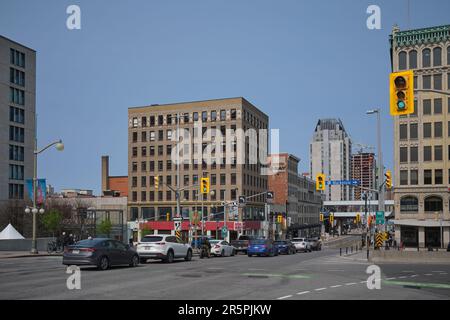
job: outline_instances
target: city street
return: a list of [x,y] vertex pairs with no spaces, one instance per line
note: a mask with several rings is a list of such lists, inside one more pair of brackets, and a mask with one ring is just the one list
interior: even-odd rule
[[273,257],[248,257],[244,255],[223,258],[199,259],[196,255],[191,262],[179,261],[169,264],[153,261],[135,268],[117,267],[102,272],[90,267],[81,268],[81,290],[69,290],[66,286],[66,281],[69,275],[65,273],[66,269],[61,263],[61,257],[12,258],[0,260],[0,299],[146,299],[163,300],[172,299],[203,300],[256,299],[272,300],[313,299],[446,299],[450,298],[450,266],[422,264],[415,265],[391,264],[380,265],[382,276],[381,290],[369,290],[366,285],[369,275],[365,273],[368,263],[364,261],[362,253],[352,257],[340,257],[338,249],[324,249],[323,251]]

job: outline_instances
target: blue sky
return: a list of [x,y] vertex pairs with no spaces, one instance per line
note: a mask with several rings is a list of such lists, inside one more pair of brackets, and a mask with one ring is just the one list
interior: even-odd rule
[[[41,155],[39,161],[39,176],[45,178],[58,190],[62,188],[84,188],[100,190],[100,155],[111,155],[110,170],[112,175],[127,175],[127,108],[133,106],[243,96],[270,116],[270,126],[281,130],[281,150],[301,157],[300,172],[308,172],[309,144],[317,120],[322,117],[340,117],[354,142],[376,146],[375,117],[365,115],[366,110],[375,107],[383,108],[383,137],[385,165],[392,168],[393,144],[392,121],[388,113],[388,78],[390,63],[388,37],[394,24],[403,29],[449,24],[450,0],[411,0],[410,25],[407,16],[407,0],[392,1],[334,0],[327,1],[273,0],[194,0],[66,1],[62,0],[44,1],[0,0],[0,34],[37,50],[37,86],[38,140],[41,145],[59,138],[64,140],[66,147],[64,152],[49,151]],[[66,29],[66,8],[72,4],[80,5],[82,17],[82,30]],[[372,4],[381,6],[382,30],[368,30],[366,8]]]

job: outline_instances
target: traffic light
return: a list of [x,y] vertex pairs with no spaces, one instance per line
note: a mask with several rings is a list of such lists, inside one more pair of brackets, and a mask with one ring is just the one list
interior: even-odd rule
[[154,185],[155,189],[158,189],[159,187],[159,178],[160,177],[156,176],[154,178]]
[[356,223],[360,223],[361,221],[361,217],[359,213],[356,214],[356,220],[355,218],[356,222]]
[[392,187],[392,174],[390,170],[387,170],[385,174],[386,180],[386,187],[389,191]]
[[390,112],[392,116],[403,115],[414,113],[414,75],[412,70],[408,70],[408,71],[392,73],[390,75]]
[[209,180],[209,178],[201,178],[200,190],[202,194],[208,194],[210,189]]
[[323,222],[324,220],[324,214],[322,213],[320,213],[320,222]]
[[166,213],[166,221],[170,221],[170,213]]
[[278,215],[277,217],[277,221],[280,225],[281,224],[283,220],[283,216],[282,215]]
[[316,179],[316,190],[319,191],[324,191],[325,189],[325,175],[323,174],[317,174]]
[[329,217],[330,224],[333,224],[334,220],[334,214],[331,213]]

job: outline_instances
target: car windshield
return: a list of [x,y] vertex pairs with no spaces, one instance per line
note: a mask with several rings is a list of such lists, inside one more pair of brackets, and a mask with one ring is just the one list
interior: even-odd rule
[[93,247],[97,245],[103,241],[105,240],[103,239],[89,239],[85,240],[82,240],[78,242],[75,244],[77,247],[81,247],[88,248]]
[[267,240],[262,239],[260,240],[251,240],[250,244],[253,245],[257,245],[266,244],[267,242]]
[[210,242],[210,244],[217,244],[221,241],[219,240],[212,240],[208,242]]
[[163,240],[163,237],[161,236],[146,236],[142,238],[141,242],[159,242]]
[[275,241],[274,243],[278,245],[282,244],[281,245],[287,244],[287,242],[285,241]]

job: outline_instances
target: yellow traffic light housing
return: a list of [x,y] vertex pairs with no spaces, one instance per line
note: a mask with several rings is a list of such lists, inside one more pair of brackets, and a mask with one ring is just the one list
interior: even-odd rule
[[200,191],[203,194],[208,194],[210,189],[209,180],[209,178],[201,178]]
[[320,222],[323,222],[324,220],[324,215],[322,212],[320,215]]
[[159,188],[159,178],[160,177],[156,176],[154,178],[154,188],[157,189]]
[[319,191],[325,191],[325,175],[323,174],[317,174],[316,179],[316,190]]
[[392,187],[392,174],[390,170],[387,170],[385,174],[386,180],[386,187],[389,191]]
[[330,224],[333,224],[334,220],[334,214],[330,214],[329,218]]
[[392,73],[390,75],[390,112],[392,116],[405,115],[409,114],[414,113],[414,74],[412,70],[408,70],[408,71]]
[[170,221],[170,213],[166,213],[166,221]]
[[356,223],[360,223],[361,222],[361,218],[359,212],[356,216],[356,220],[355,218],[356,222]]

